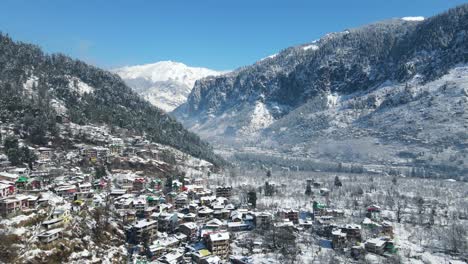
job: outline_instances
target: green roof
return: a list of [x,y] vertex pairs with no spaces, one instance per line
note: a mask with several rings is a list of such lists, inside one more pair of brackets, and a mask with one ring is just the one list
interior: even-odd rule
[[16,182],[17,183],[27,183],[29,179],[27,177],[21,176],[21,178],[20,176]]

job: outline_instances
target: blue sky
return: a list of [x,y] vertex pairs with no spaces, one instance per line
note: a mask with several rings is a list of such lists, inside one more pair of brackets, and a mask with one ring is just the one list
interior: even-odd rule
[[0,31],[7,33],[16,40],[38,44],[47,52],[60,52],[107,69],[125,65],[143,64],[164,60],[178,61],[194,66],[202,66],[220,70],[226,70],[249,64],[289,46],[310,42],[329,32],[338,31],[389,18],[408,16],[430,16],[465,2],[457,0],[310,0],[238,0],[234,1],[212,0],[130,1],[106,0],[3,0],[0,9]]

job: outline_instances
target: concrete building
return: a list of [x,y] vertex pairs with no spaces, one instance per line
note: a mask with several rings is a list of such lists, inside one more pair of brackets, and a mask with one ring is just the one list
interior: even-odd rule
[[217,233],[211,234],[208,237],[207,246],[213,255],[216,255],[224,259],[228,259],[228,258],[230,254],[230,234],[227,232],[221,232]]

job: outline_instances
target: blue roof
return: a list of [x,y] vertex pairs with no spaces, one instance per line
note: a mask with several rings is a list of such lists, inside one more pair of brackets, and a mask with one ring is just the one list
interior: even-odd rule
[[194,244],[191,245],[191,247],[192,247],[197,251],[202,249],[206,249],[207,248],[204,242],[200,241],[201,242],[198,242]]

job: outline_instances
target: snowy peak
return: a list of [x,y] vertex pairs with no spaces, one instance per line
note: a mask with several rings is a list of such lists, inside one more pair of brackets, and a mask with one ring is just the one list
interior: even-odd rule
[[170,112],[181,104],[185,102],[194,85],[197,80],[210,76],[216,76],[225,73],[205,68],[197,67],[190,67],[180,62],[168,61],[162,61],[156,63],[141,65],[123,67],[114,70],[126,83],[129,86],[152,104],[168,112]]
[[178,82],[192,88],[196,80],[209,76],[213,76],[220,75],[222,72],[200,67],[190,67],[180,62],[168,61],[161,61],[156,63],[141,65],[123,67],[113,71],[125,79],[137,79],[142,78],[154,82],[160,82],[171,81]]

